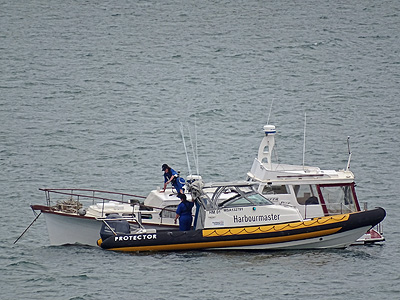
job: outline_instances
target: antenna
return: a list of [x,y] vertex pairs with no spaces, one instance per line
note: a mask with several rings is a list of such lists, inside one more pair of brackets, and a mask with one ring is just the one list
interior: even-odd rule
[[191,147],[192,149],[193,158],[195,163],[195,166],[197,171],[197,175],[199,175],[197,162],[196,158],[195,149],[193,145],[192,138],[192,136],[189,125],[187,125],[188,127],[189,134]]
[[267,121],[267,125],[269,125],[269,122],[272,110],[273,103],[273,99],[272,99],[270,107],[270,109]]
[[352,152],[351,154],[350,145],[350,136],[348,136],[347,139],[348,148],[348,152],[349,156],[346,168],[346,171],[348,171],[350,167],[350,163]]
[[181,122],[180,128],[183,141],[183,143],[185,151],[187,162],[189,174],[193,173],[191,171],[188,155],[187,150],[187,149],[185,141],[183,128],[183,124]]
[[196,115],[195,118],[195,163],[197,174],[198,176],[199,174],[199,170],[198,155],[198,151],[197,134],[197,128]]
[[304,134],[303,149],[303,169],[304,171],[305,162],[305,158],[306,142],[306,113],[305,111],[304,127]]

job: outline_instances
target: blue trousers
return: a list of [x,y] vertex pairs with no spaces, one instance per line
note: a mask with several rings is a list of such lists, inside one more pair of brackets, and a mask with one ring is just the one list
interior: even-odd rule
[[179,229],[182,231],[189,231],[191,229],[192,217],[191,215],[181,215],[179,218]]

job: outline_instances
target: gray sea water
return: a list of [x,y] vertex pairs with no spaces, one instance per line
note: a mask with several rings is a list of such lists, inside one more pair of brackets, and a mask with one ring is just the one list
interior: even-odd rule
[[[400,2],[396,0],[283,1],[179,1],[139,0],[131,1],[46,1],[42,0],[22,1],[0,0],[0,235],[0,299],[396,299],[400,298],[399,183],[400,117],[399,101],[400,61]],[[144,254],[120,254],[89,247],[72,246],[50,247],[44,220],[41,216],[16,245],[12,244],[34,218],[29,204],[44,204],[45,198],[38,188],[96,188],[144,195],[162,184],[161,164],[167,163],[185,175],[189,173],[179,125],[184,124],[186,138],[191,127],[192,142],[197,141],[199,171],[206,181],[235,180],[245,179],[262,138],[262,127],[268,122],[277,126],[277,148],[280,162],[302,164],[305,115],[307,120],[305,163],[331,169],[345,168],[348,159],[346,139],[350,136],[352,156],[351,167],[356,176],[358,198],[370,207],[381,206],[388,212],[383,226],[387,241],[382,246],[356,246],[344,250],[255,252],[187,252]]]

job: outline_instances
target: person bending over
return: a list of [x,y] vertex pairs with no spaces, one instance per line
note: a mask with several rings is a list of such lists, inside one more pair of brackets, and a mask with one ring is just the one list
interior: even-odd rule
[[161,192],[165,192],[166,188],[169,183],[171,183],[177,192],[179,194],[184,194],[184,190],[182,185],[179,179],[179,177],[178,173],[169,166],[167,164],[163,164],[162,166],[162,170],[164,173],[164,184],[163,191]]

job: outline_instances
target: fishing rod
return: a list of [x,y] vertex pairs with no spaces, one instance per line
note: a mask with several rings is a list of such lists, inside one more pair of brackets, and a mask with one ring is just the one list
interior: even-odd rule
[[307,121],[306,117],[306,113],[305,111],[304,122],[304,135],[303,140],[304,138],[303,143],[303,169],[304,171],[305,163],[305,159],[306,143],[306,121]]
[[190,166],[189,159],[187,151],[187,149],[185,141],[183,128],[183,124],[181,122],[180,127],[181,133],[184,147],[187,161],[188,168],[189,174],[192,174]]

